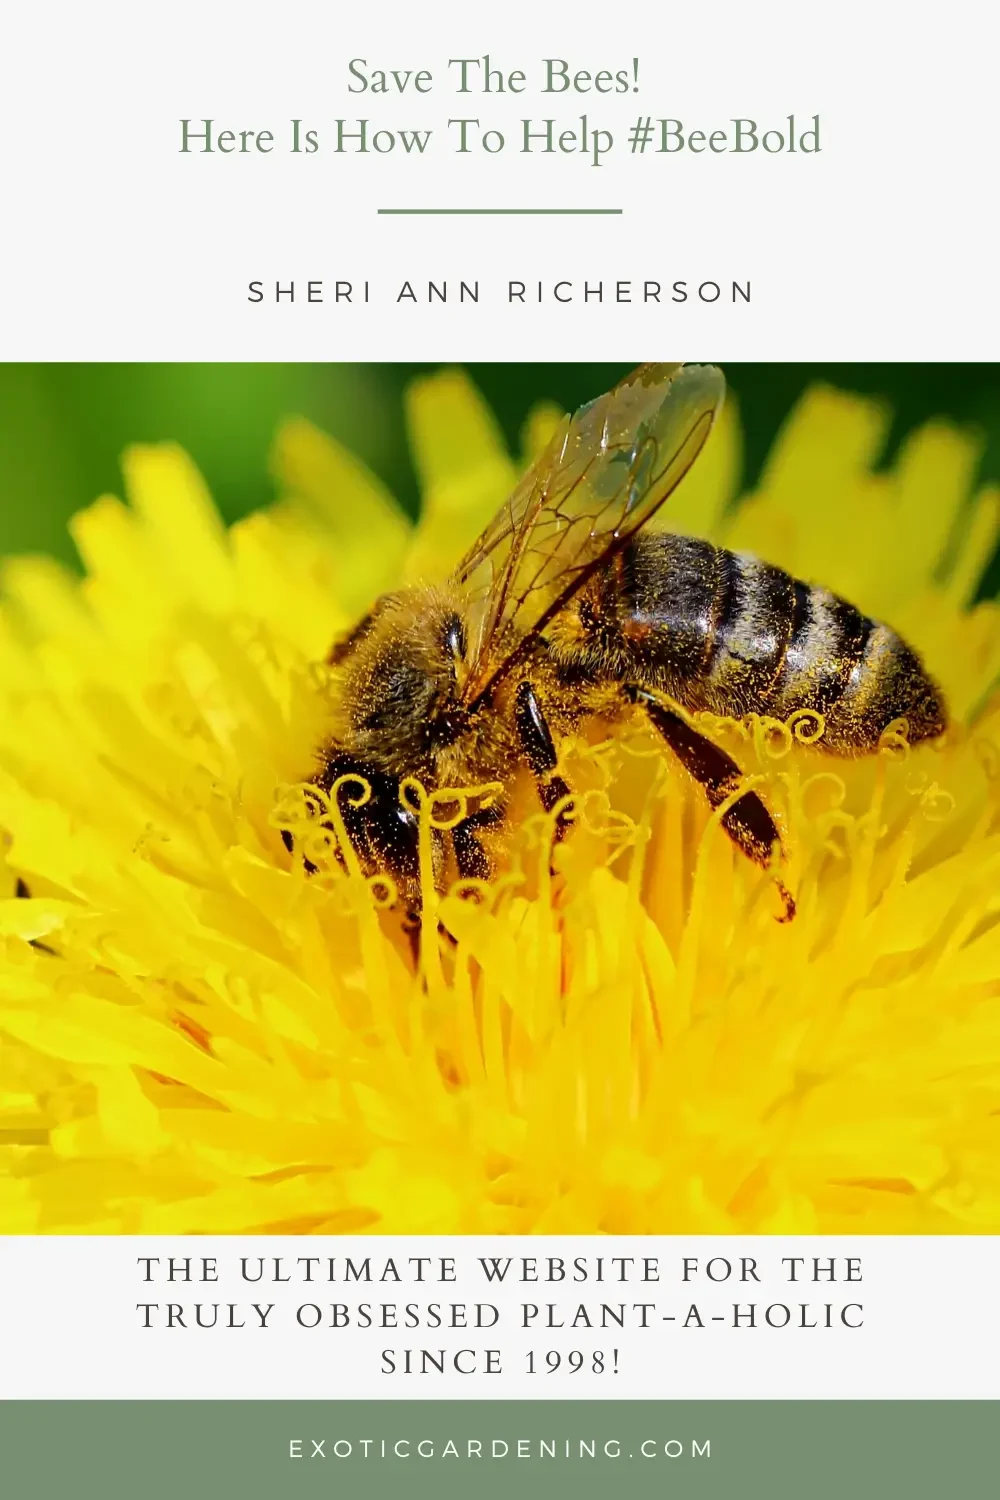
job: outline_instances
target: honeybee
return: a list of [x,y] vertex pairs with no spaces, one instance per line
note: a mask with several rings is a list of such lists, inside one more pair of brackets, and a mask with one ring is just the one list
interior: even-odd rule
[[[697,459],[723,402],[724,375],[712,365],[642,365],[611,390],[565,419],[552,440],[446,583],[385,594],[328,655],[334,674],[334,722],[313,780],[328,792],[341,777],[362,777],[371,795],[340,801],[346,831],[365,874],[390,873],[405,911],[419,912],[418,815],[400,788],[408,777],[430,789],[510,784],[521,768],[531,773],[544,810],[565,806],[571,790],[558,767],[557,744],[592,716],[612,723],[643,715],[715,807],[733,798],[743,780],[739,765],[691,720],[701,710],[736,719],[754,711],[784,720],[800,708],[819,711],[826,724],[817,748],[842,757],[871,753],[889,722],[905,717],[911,744],[941,734],[947,721],[944,700],[914,651],[889,628],[822,587],[809,585],[752,556],[728,551],[691,537],[642,530]],[[494,872],[506,805],[502,795],[469,804],[458,826],[434,833],[433,857],[439,889],[455,878],[489,879]],[[783,857],[781,836],[763,797],[749,788],[727,806],[720,827],[743,854],[763,868]],[[795,912],[792,896],[781,886],[787,919]]]

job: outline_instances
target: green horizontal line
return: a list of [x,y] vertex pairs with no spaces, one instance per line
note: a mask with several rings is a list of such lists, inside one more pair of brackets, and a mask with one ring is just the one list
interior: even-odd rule
[[380,215],[622,215],[624,210],[618,208],[381,208],[376,211]]

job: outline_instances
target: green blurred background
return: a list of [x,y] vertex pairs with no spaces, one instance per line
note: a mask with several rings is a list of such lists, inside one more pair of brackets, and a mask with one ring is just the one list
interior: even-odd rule
[[[74,553],[65,529],[68,516],[103,492],[121,492],[117,457],[129,442],[174,439],[194,456],[227,520],[233,520],[273,498],[266,457],[275,427],[284,416],[304,415],[351,446],[391,487],[411,512],[417,507],[417,492],[402,421],[402,391],[408,379],[435,366],[383,364],[0,364],[0,554],[42,550],[72,562]],[[746,433],[746,484],[752,484],[776,430],[803,388],[817,380],[888,400],[896,415],[885,459],[890,460],[901,438],[924,419],[940,415],[980,428],[987,442],[979,478],[1000,482],[1000,364],[726,364],[727,380],[738,396]],[[528,409],[542,397],[573,407],[608,388],[629,366],[603,364],[472,364],[466,367],[494,409],[513,446]],[[1000,555],[984,579],[984,594],[1000,588]]]

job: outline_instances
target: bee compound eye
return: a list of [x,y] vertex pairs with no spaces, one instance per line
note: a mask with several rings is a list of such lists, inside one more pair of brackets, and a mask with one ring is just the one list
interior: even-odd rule
[[463,623],[458,615],[452,615],[445,621],[444,638],[445,647],[456,661],[464,660],[466,649],[466,638]]

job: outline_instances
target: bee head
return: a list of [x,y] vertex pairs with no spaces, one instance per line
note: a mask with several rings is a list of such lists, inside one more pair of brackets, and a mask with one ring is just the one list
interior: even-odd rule
[[342,723],[337,738],[390,773],[418,774],[432,764],[436,754],[459,739],[468,725],[468,712],[461,700],[467,645],[464,621],[454,602],[433,592],[423,590],[384,597],[332,658],[340,670]]

